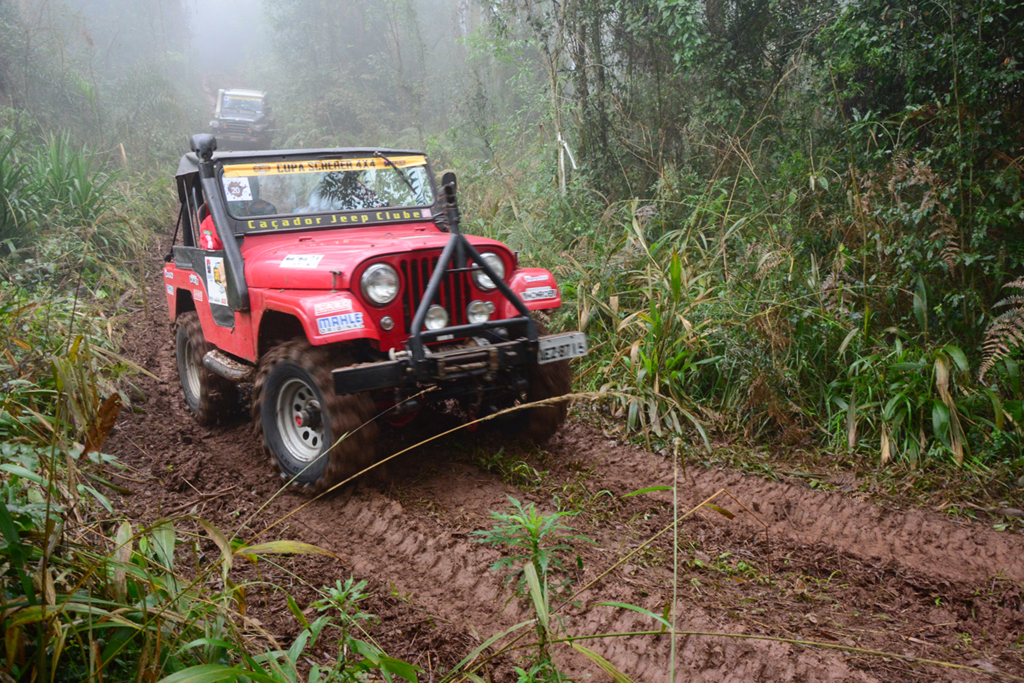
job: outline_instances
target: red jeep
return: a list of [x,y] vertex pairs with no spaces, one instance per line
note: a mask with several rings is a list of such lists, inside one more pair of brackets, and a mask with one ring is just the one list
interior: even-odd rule
[[[266,450],[284,478],[320,492],[372,464],[378,424],[403,425],[427,403],[457,401],[467,417],[481,417],[513,405],[561,396],[572,392],[568,359],[586,354],[586,338],[579,332],[549,336],[530,312],[560,307],[560,292],[549,270],[520,267],[515,254],[499,241],[461,234],[454,174],[445,174],[439,193],[424,152],[383,149],[339,149],[216,153],[216,140],[210,135],[196,135],[177,172],[182,242],[168,254],[164,274],[170,317],[175,322],[178,370],[187,406],[200,424],[214,423],[237,407],[237,384],[253,381],[252,413]],[[514,431],[539,443],[553,435],[567,416],[567,401],[556,401],[501,416]]]

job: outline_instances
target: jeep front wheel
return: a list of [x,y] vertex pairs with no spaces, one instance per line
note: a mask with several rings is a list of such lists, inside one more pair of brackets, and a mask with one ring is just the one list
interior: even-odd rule
[[[503,431],[511,436],[524,438],[538,445],[543,445],[558,431],[567,418],[569,407],[569,400],[563,400],[544,405],[521,409],[513,412],[502,421]],[[572,393],[572,371],[567,359],[544,364],[533,361],[527,368],[528,389],[525,398],[527,403],[551,399]],[[548,334],[547,329],[541,322],[537,321],[538,333],[542,336]]]
[[238,394],[236,385],[204,367],[202,362],[203,358],[213,347],[205,339],[198,315],[193,311],[178,316],[175,338],[177,365],[181,385],[188,410],[200,425],[210,425],[228,416],[238,403]]
[[319,493],[357,473],[373,462],[376,425],[373,421],[374,405],[368,396],[359,394],[339,395],[334,392],[331,369],[345,363],[334,360],[327,349],[314,347],[304,340],[282,344],[267,354],[261,362],[255,382],[252,407],[254,420],[265,450],[283,478]]

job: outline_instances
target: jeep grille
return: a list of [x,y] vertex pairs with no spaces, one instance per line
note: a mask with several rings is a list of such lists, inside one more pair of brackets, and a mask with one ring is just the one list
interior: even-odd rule
[[221,123],[226,131],[227,132],[233,134],[248,134],[251,124],[246,122],[230,121],[226,121]]
[[[405,332],[410,334],[412,321],[439,258],[434,257],[407,258],[400,261],[400,269],[406,285],[402,291],[402,304]],[[466,324],[466,308],[470,301],[470,280],[468,271],[458,273],[449,273],[442,279],[439,291],[433,302],[443,306],[448,312],[451,326]]]

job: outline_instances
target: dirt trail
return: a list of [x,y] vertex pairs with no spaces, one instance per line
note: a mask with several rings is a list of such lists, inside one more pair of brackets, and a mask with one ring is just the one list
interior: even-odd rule
[[[985,680],[987,675],[911,663],[905,657],[935,659],[1024,677],[1024,588],[1024,538],[922,511],[891,511],[853,497],[726,471],[690,468],[678,483],[681,506],[686,510],[724,487],[769,526],[767,531],[728,497],[715,502],[737,515],[732,521],[706,507],[680,524],[679,630],[778,637],[890,652],[898,657],[882,658],[771,641],[682,635],[676,644],[677,681],[804,681]],[[382,617],[373,634],[390,653],[427,669],[422,680],[435,680],[482,640],[533,616],[526,604],[510,598],[501,577],[487,568],[502,555],[496,548],[473,542],[472,531],[490,527],[489,512],[508,508],[508,494],[550,513],[559,505],[579,513],[569,523],[596,543],[575,542],[574,587],[584,586],[671,522],[671,495],[665,491],[622,499],[622,494],[672,482],[672,464],[663,457],[607,440],[593,428],[573,423],[542,453],[502,447],[485,431],[442,440],[393,461],[383,482],[365,483],[307,506],[269,534],[308,541],[333,550],[351,565],[307,557],[288,566],[314,588],[354,575],[370,580],[374,595],[369,609]],[[151,278],[147,321],[140,310],[123,352],[159,378],[139,377],[135,413],[124,416],[108,449],[137,472],[136,494],[122,502],[143,521],[165,514],[194,513],[232,530],[274,495],[278,484],[246,420],[210,429],[195,425],[184,410],[159,278]],[[660,614],[672,598],[672,535],[665,534],[580,596],[578,605],[559,608],[566,632],[576,636],[658,630],[650,617],[598,602],[629,603]],[[637,681],[665,681],[669,665],[669,637],[654,635],[586,640],[587,644]],[[242,534],[256,534],[309,499],[287,491],[271,501]],[[262,621],[283,639],[296,631],[282,598],[259,606]],[[562,666],[574,677],[607,680],[591,663],[566,649],[555,651]],[[503,655],[487,670],[495,682],[511,678],[517,655]],[[381,445],[393,450],[425,434],[412,431]],[[312,599],[313,591],[297,584],[294,594],[299,601]]]

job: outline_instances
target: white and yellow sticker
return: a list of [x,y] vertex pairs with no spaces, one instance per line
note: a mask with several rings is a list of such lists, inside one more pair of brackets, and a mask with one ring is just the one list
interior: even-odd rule
[[[378,156],[372,158],[342,159],[323,159],[272,163],[240,164],[224,166],[223,173],[225,178],[314,173],[324,173],[338,171],[351,171],[369,169],[387,169],[391,165]],[[426,165],[426,157],[420,155],[410,156],[388,157],[396,168],[412,168]]]

